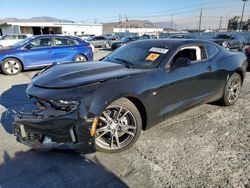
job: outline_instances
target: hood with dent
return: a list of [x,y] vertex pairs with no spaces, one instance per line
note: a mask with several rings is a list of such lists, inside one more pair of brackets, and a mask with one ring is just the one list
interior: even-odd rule
[[120,78],[148,71],[144,69],[129,69],[122,65],[114,63],[101,61],[93,62],[78,63],[80,62],[72,63],[58,64],[51,67],[37,76],[32,79],[32,83],[34,86],[48,88],[68,88],[73,87],[99,82],[106,81],[112,79]]

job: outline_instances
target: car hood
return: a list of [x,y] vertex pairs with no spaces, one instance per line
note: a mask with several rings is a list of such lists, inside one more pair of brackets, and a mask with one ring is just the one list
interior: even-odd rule
[[129,69],[122,65],[114,63],[101,61],[96,62],[74,63],[70,63],[58,64],[51,67],[40,74],[36,76],[32,79],[32,83],[34,86],[46,88],[68,88],[94,83],[106,81],[113,79],[117,79],[148,71],[151,69]]

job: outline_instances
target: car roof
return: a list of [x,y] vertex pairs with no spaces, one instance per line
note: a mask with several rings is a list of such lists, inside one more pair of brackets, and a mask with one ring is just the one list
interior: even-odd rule
[[34,39],[36,38],[45,37],[59,37],[64,38],[62,37],[69,38],[79,40],[81,39],[79,37],[64,35],[49,35],[45,34],[47,35],[34,35],[30,37]]
[[178,46],[184,45],[197,44],[213,44],[215,43],[206,40],[192,39],[149,39],[145,40],[141,40],[133,42],[133,44],[142,44],[149,45],[149,44],[153,46],[154,45],[158,45],[167,46],[168,48],[172,48],[173,46],[180,45]]

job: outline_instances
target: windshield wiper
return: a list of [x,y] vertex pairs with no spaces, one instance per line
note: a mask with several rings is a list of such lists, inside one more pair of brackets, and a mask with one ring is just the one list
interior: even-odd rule
[[126,60],[121,58],[115,57],[115,60],[119,60],[120,61],[128,68],[133,68],[134,66],[134,64]]

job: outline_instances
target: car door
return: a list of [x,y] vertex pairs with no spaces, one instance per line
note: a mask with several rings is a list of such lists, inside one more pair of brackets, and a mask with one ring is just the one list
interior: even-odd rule
[[[167,113],[177,111],[181,111],[192,106],[203,102],[209,100],[213,93],[214,89],[215,80],[213,77],[213,73],[210,72],[211,66],[211,61],[207,59],[205,48],[203,45],[193,45],[189,46],[184,46],[180,48],[170,62],[169,69],[166,74],[165,81],[165,91],[166,101],[165,108],[163,113]],[[191,62],[185,66],[177,66],[176,63],[179,58],[186,58]]]
[[231,48],[237,48],[239,45],[239,43],[236,37],[234,36],[233,36],[230,38],[231,42]]
[[40,37],[42,38],[35,39],[28,43],[23,49],[22,54],[22,58],[27,68],[31,68],[40,67],[44,66],[49,65],[56,61],[56,59],[53,50],[52,41],[52,37]]
[[106,38],[101,36],[99,37],[98,38],[98,46],[104,46],[106,42]]
[[55,37],[54,40],[54,46],[53,50],[56,60],[56,62],[61,63],[59,62],[64,62],[73,61],[76,56],[78,52],[77,50],[77,46],[78,42],[73,39],[60,37]]
[[94,37],[92,41],[90,42],[96,47],[102,46],[103,40],[103,38],[101,37]]

